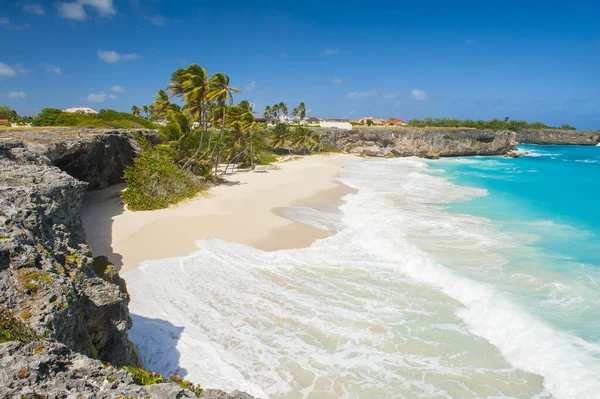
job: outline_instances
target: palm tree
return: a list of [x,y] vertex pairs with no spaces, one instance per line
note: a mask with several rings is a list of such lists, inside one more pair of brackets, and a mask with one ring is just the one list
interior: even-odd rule
[[307,149],[312,149],[313,145],[314,145],[313,136],[306,127],[298,126],[295,131],[293,146],[297,148],[301,148],[305,156]]
[[272,111],[270,106],[268,104],[265,108],[263,115],[266,119],[267,118],[270,116],[271,116]]
[[140,108],[138,106],[134,105],[131,109],[131,113],[135,116],[139,116],[141,112]]
[[297,109],[298,111],[298,117],[299,115],[301,119],[304,119],[306,116],[306,107],[304,103],[305,102],[300,102],[300,103]]
[[187,162],[183,165],[182,170],[194,159],[199,155],[202,149],[204,134],[206,127],[205,108],[204,106],[209,87],[206,70],[196,64],[192,64],[186,69],[180,68],[173,73],[169,82],[167,90],[172,93],[172,96],[178,96],[185,102],[184,111],[191,117],[194,122],[199,121],[202,127],[201,134],[197,150]]
[[273,148],[288,149],[290,155],[291,155],[291,151],[289,147],[290,134],[287,125],[280,123],[278,123],[275,127],[273,131],[273,138],[272,136],[273,144]]
[[219,148],[215,162],[215,176],[217,173],[220,156],[222,139],[225,127],[226,110],[227,101],[231,105],[233,102],[233,93],[241,93],[241,91],[230,86],[230,80],[229,76],[217,71],[209,81],[209,90],[207,94],[207,100],[210,102],[215,101],[223,108],[222,125],[218,144]]
[[149,116],[149,107],[147,105],[143,105],[141,109],[142,111],[146,116],[147,119]]
[[169,106],[170,104],[169,97],[165,91],[161,89],[157,93],[153,106],[154,109],[157,117],[164,117],[165,112]]

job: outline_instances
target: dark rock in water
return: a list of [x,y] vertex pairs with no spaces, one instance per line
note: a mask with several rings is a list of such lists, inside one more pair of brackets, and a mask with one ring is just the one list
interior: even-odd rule
[[[105,187],[122,180],[124,169],[141,149],[128,131],[71,131],[63,129],[53,129],[49,131],[20,131],[16,133],[0,133],[0,313],[16,318],[26,327],[45,339],[43,343],[22,344],[15,342],[0,343],[0,398],[38,397],[59,398],[75,397],[98,398],[134,397],[169,398],[195,397],[194,393],[172,383],[140,387],[135,384],[130,374],[112,367],[103,367],[101,360],[117,367],[126,366],[141,367],[141,362],[126,333],[133,324],[128,310],[129,298],[124,280],[119,277],[116,269],[101,256],[94,258],[87,243],[79,212],[86,189]],[[231,397],[220,391],[206,390],[206,397],[251,398],[238,393]],[[139,131],[153,142],[155,135],[154,131]]]
[[549,129],[541,129],[539,130],[524,130],[516,132],[516,139],[518,143],[525,144],[535,144],[544,145],[548,144],[553,145],[589,145],[594,146],[600,144],[600,131],[585,131],[571,130]]
[[514,149],[516,144],[514,131],[465,130],[455,129],[451,130],[403,129],[377,129],[342,130],[338,129],[321,129],[315,130],[321,134],[322,142],[347,152],[365,156],[386,157],[393,157],[416,156],[430,158],[456,156],[489,155],[502,155]]
[[524,156],[525,154],[523,153],[512,151],[508,153],[507,152],[506,156],[512,158],[519,158]]

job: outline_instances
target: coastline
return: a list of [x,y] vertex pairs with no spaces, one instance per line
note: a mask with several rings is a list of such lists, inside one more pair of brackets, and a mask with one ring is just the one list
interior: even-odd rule
[[207,193],[170,208],[160,210],[133,212],[125,209],[120,198],[120,192],[126,187],[122,184],[87,193],[82,208],[81,214],[88,242],[95,256],[104,255],[119,268],[121,274],[134,270],[142,261],[183,256],[197,250],[196,241],[204,239],[221,239],[247,245],[267,251],[307,247],[317,240],[328,236],[328,232],[286,218],[280,210],[292,206],[313,206],[319,204],[334,204],[353,189],[336,181],[344,164],[355,156],[343,154],[332,154],[325,156],[310,156],[285,162],[281,162],[253,171],[241,171],[227,176],[228,182],[213,188]]

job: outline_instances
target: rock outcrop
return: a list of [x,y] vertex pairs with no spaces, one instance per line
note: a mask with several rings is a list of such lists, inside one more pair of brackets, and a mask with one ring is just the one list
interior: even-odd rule
[[548,129],[541,130],[524,130],[516,132],[516,141],[521,144],[558,145],[590,145],[594,146],[600,144],[600,131],[586,131],[570,130]]
[[460,156],[487,155],[503,155],[514,149],[516,144],[515,132],[505,131],[471,130],[461,130],[457,129],[449,130],[403,129],[371,129],[342,130],[336,129],[318,129],[323,143],[330,145],[347,152],[366,156],[389,157],[417,156],[430,158]]
[[138,385],[127,371],[118,369],[107,364],[73,352],[63,345],[53,342],[43,341],[25,345],[17,342],[0,343],[0,398],[7,398],[145,398],[152,399],[189,398],[212,399],[253,399],[249,395],[237,391],[229,394],[216,390],[202,390],[198,394],[175,383],[163,383],[148,385]]
[[[112,367],[104,368],[101,361],[108,362],[114,366],[142,366],[134,347],[126,334],[133,324],[128,310],[129,298],[125,283],[103,256],[94,258],[87,243],[79,212],[86,189],[102,188],[122,180],[124,169],[141,149],[128,131],[71,131],[54,129],[50,131],[21,132],[12,134],[0,133],[0,312],[15,318],[45,340],[43,344],[36,343],[25,346],[14,341],[0,344],[0,397],[33,397],[64,398],[81,396],[86,398],[145,397],[168,398],[195,397],[191,391],[183,390],[178,384],[161,384],[148,388],[135,385],[128,373]],[[207,397],[231,397],[220,391],[204,391]],[[139,131],[152,140],[155,135],[154,131]],[[5,340],[5,331],[0,331],[0,343]]]

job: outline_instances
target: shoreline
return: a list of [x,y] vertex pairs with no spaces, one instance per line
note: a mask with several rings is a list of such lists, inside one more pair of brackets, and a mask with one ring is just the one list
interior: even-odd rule
[[195,242],[205,239],[220,239],[247,245],[266,251],[307,247],[317,240],[328,236],[329,232],[286,218],[281,210],[288,207],[299,206],[335,205],[344,195],[356,191],[336,180],[345,163],[356,157],[346,154],[331,154],[324,156],[307,156],[291,161],[284,161],[252,171],[241,171],[227,176],[228,182],[210,189],[208,193],[183,202],[175,206],[160,210],[132,212],[124,208],[120,195],[126,185],[120,184],[86,194],[81,211],[82,218],[88,242],[95,256],[104,255],[116,266],[121,274],[134,270],[143,261],[185,256],[198,249]]

